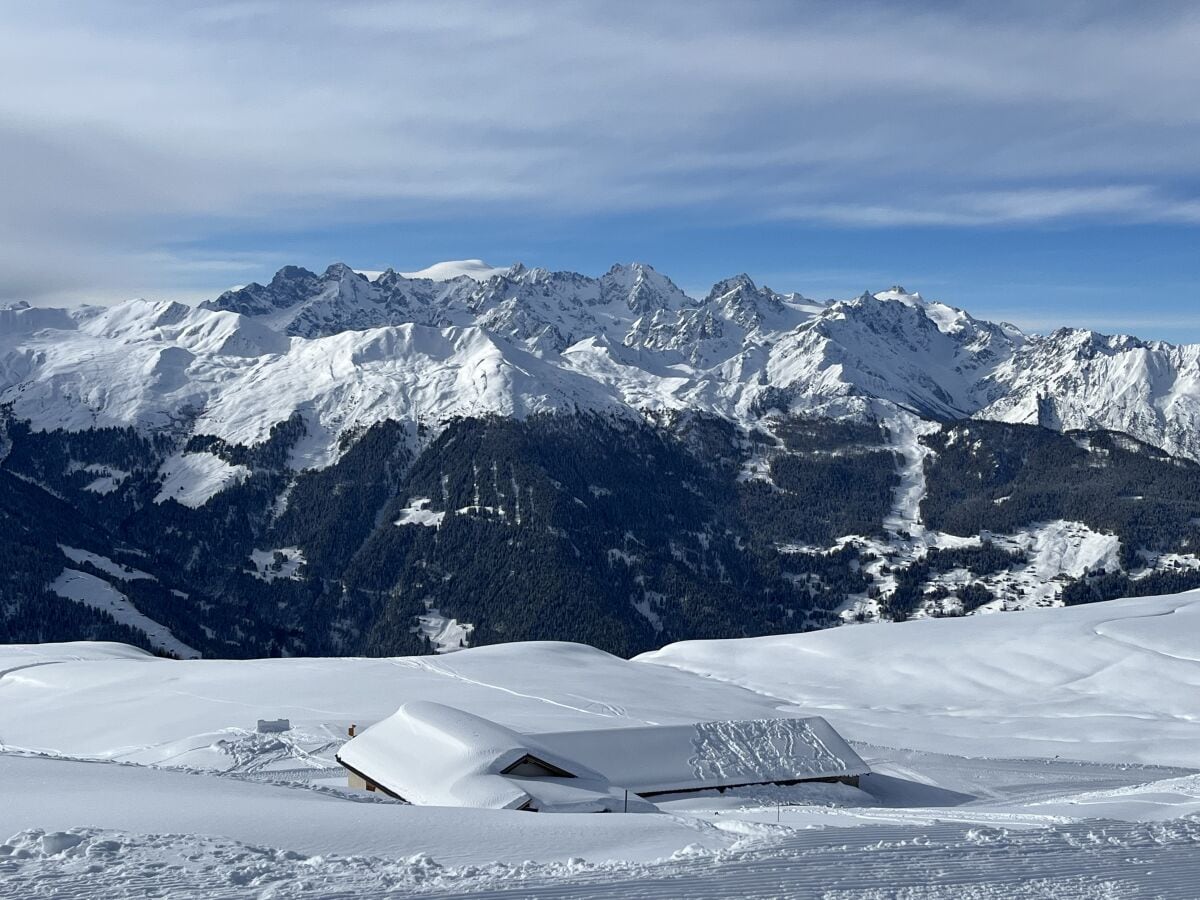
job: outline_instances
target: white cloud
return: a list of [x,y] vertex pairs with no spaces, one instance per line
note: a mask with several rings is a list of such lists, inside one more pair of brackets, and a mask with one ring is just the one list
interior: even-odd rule
[[910,204],[888,205],[869,203],[804,203],[785,205],[773,211],[776,217],[830,222],[859,226],[931,225],[936,226],[976,226],[1036,223],[1065,219],[1103,219],[1128,223],[1173,221],[1187,223],[1200,223],[1200,202],[1175,199],[1147,185],[1125,185],[1113,184],[1096,187],[1029,187],[1012,190],[984,190],[961,193],[946,193],[933,197],[911,198]]
[[267,231],[343,222],[451,217],[466,209],[513,215],[672,210],[744,221],[787,217],[849,225],[978,225],[1064,220],[1197,222],[1200,210],[1194,187],[1200,174],[1200,12],[1183,4],[1143,5],[1133,12],[1092,4],[986,7],[740,3],[369,3],[327,4],[296,2],[155,4],[75,1],[7,9],[0,37],[0,169],[9,174],[0,211],[0,297],[121,284],[167,285],[180,276],[181,256],[146,251],[243,228]]

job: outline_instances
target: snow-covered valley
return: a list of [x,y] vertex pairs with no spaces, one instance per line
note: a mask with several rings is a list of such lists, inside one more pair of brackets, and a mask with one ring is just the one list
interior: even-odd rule
[[[180,897],[380,896],[407,893],[436,896],[845,897],[1193,897],[1199,873],[1200,757],[1195,739],[1200,660],[1193,647],[1200,592],[991,617],[874,625],[770,638],[677,644],[629,662],[574,644],[510,644],[435,658],[172,661],[113,644],[9,645],[0,654],[0,891],[2,897],[144,896],[148,890]],[[805,712],[822,715],[853,743],[873,770],[859,785],[808,784],[657,797],[657,815],[555,815],[410,806],[350,790],[333,757],[351,724],[370,725],[413,697],[447,702],[531,729],[599,728]],[[289,718],[288,732],[261,735],[253,724],[263,718]]]

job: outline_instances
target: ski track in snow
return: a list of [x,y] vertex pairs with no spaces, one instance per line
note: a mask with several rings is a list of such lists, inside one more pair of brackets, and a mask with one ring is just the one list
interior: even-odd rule
[[920,505],[926,495],[925,461],[932,451],[920,441],[920,437],[937,431],[940,427],[937,423],[924,421],[911,413],[899,412],[884,418],[883,423],[890,433],[893,450],[900,456],[900,482],[896,489],[893,508],[884,520],[884,528],[891,533],[906,532],[914,538],[920,538],[924,532],[920,510]]
[[[1093,630],[1096,635],[1138,650],[1149,652],[1167,658],[1187,662],[1200,662],[1200,656],[1190,656],[1173,653],[1126,635],[1111,633],[1113,629],[1121,627],[1122,619],[1115,619],[1098,623]],[[1181,609],[1177,608],[1152,614],[1148,617],[1155,618],[1176,615]]]
[[423,658],[411,658],[400,664],[407,665],[414,665],[432,673],[463,682],[470,685],[498,691],[512,696],[536,701],[576,712],[607,717],[621,717],[623,712],[619,714],[614,711],[622,708],[594,700],[586,707],[575,706],[538,695],[521,692],[507,687],[474,679],[445,664],[430,662]]

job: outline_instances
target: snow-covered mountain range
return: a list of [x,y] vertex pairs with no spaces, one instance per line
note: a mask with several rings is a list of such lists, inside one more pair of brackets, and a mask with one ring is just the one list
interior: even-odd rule
[[466,260],[409,273],[283,268],[268,284],[237,287],[198,307],[139,299],[112,307],[0,308],[0,570],[0,640],[119,639],[177,655],[374,654],[437,652],[514,640],[581,640],[627,655],[675,640],[804,631],[846,622],[971,614],[1183,590],[1200,585],[1200,348],[1066,330],[1039,337],[894,288],[842,301],[816,301],[759,286],[744,275],[723,280],[698,299],[647,265],[617,265],[600,277]]
[[38,428],[80,429],[119,424],[213,436],[249,446],[265,441],[272,426],[299,412],[309,432],[292,457],[294,467],[322,466],[336,458],[345,436],[386,418],[436,428],[451,417],[583,409],[638,415],[669,410],[701,410],[747,425],[773,413],[862,417],[884,405],[939,419],[976,418],[1042,424],[1058,429],[1103,428],[1122,431],[1174,454],[1200,460],[1200,348],[1064,329],[1044,337],[986,321],[898,287],[841,301],[816,301],[758,286],[746,274],[720,281],[703,299],[689,296],[667,277],[644,264],[617,265],[599,278],[517,265],[499,270],[473,259],[406,274],[389,270],[368,276],[336,263],[320,274],[285,266],[267,285],[249,284],[196,307],[137,299],[113,307],[35,308],[20,304],[0,309],[0,402]]

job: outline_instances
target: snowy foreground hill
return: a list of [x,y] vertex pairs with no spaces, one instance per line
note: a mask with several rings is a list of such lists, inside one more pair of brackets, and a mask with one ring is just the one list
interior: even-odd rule
[[467,260],[409,273],[284,268],[268,283],[235,288],[197,308],[142,299],[110,307],[0,309],[0,560],[0,641],[116,640],[179,656],[413,655],[519,640],[578,640],[627,657],[678,640],[790,633],[850,622],[977,614],[1173,592],[1200,586],[1200,349],[1071,330],[1034,336],[896,288],[841,301],[815,301],[734,276],[693,298],[648,265],[618,265],[599,277]]
[[[1076,898],[1195,897],[1200,878],[1200,656],[1193,645],[1200,621],[1200,592],[1001,616],[876,625],[756,639],[682,643],[627,661],[575,644],[535,643],[471,649],[446,657],[173,661],[118,644],[0,645],[0,897],[369,897],[389,895],[528,897]],[[369,726],[413,698],[450,703],[531,730],[562,730],[802,713],[820,714],[852,742],[873,770],[859,785],[814,784],[656,797],[658,814],[563,815],[418,807],[349,791],[333,760],[350,724]],[[291,730],[278,734],[256,734],[256,719],[289,717]]]

